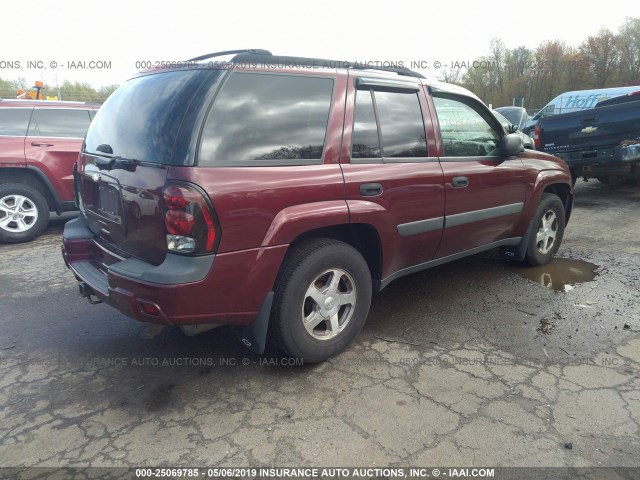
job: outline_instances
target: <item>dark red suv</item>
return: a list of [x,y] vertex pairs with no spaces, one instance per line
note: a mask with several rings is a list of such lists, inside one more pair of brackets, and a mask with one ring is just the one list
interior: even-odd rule
[[98,106],[77,102],[17,100],[0,100],[0,241],[10,243],[28,241],[41,234],[48,224],[50,210],[59,213],[76,209],[73,181],[73,167],[77,160],[84,136]]
[[241,51],[225,64],[202,56],[177,68],[143,72],[122,85],[101,108],[90,127],[78,163],[80,217],[65,226],[63,257],[79,281],[81,294],[93,301],[104,301],[139,321],[178,325],[191,334],[221,324],[237,325],[243,344],[261,354],[267,337],[288,354],[315,363],[344,350],[359,332],[367,316],[372,295],[398,277],[499,246],[506,258],[538,265],[550,261],[560,245],[572,205],[571,177],[564,163],[553,156],[523,149],[521,137],[506,132],[490,111],[474,94],[453,85],[427,82],[420,74],[404,69],[370,70],[347,62],[275,56],[265,51]]

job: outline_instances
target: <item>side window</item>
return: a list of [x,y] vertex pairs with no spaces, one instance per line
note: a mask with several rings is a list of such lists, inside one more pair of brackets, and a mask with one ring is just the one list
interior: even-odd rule
[[433,97],[440,126],[445,157],[494,156],[498,154],[497,148],[500,140],[500,134],[470,105],[462,101],[450,98]]
[[87,110],[75,109],[36,109],[36,115],[34,121],[29,129],[28,136],[45,137],[84,138],[90,123],[90,117]]
[[230,164],[274,165],[319,164],[322,159],[333,90],[334,79],[288,75],[245,73],[233,72],[225,83],[214,101],[205,123],[198,165],[207,166]]
[[352,158],[380,158],[381,155],[378,131],[373,104],[372,93],[370,90],[360,90],[356,92],[356,103],[354,115],[354,123],[352,139]]
[[0,108],[0,135],[11,136],[25,136],[26,134],[32,110],[32,108]]
[[[407,93],[369,90],[359,90],[356,94],[356,100],[352,141],[352,158],[356,159],[369,158],[423,158],[428,156],[424,125],[419,100],[416,93]],[[379,147],[382,140],[382,148]]]
[[375,91],[376,106],[379,118],[382,140],[383,156],[404,158],[427,157],[427,149],[424,124],[417,94]]

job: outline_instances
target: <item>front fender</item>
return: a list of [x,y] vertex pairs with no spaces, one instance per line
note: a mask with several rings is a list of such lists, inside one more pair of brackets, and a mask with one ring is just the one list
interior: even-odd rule
[[274,218],[262,242],[261,247],[289,244],[297,237],[306,232],[320,228],[349,223],[349,211],[346,201],[342,200],[334,200],[295,205],[281,210]]
[[543,170],[537,175],[536,180],[531,193],[531,203],[529,207],[534,210],[530,213],[532,216],[535,211],[542,198],[542,195],[547,188],[552,185],[557,185],[568,190],[570,198],[572,195],[572,178],[570,172],[561,170]]
[[532,229],[536,227],[533,222],[533,218],[540,203],[544,192],[550,190],[557,193],[558,189],[566,189],[567,193],[565,202],[566,221],[568,222],[573,202],[573,195],[571,185],[571,175],[566,171],[558,169],[540,170],[532,183],[532,187],[528,193],[523,214],[514,232],[514,236],[518,236],[522,237],[521,242],[515,246],[502,248],[502,254],[506,260],[522,261],[525,257]]
[[569,201],[565,206],[565,210],[569,213],[571,209],[572,199],[571,174],[567,171],[559,169],[540,170],[531,183],[532,184],[526,199],[522,217],[515,231],[519,235],[524,235],[539,204],[545,191],[548,187],[555,186],[567,189],[569,193],[568,197]]

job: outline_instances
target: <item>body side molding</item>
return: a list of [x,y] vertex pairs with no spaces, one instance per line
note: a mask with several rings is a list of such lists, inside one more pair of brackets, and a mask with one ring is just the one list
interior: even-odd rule
[[501,246],[511,246],[518,245],[521,241],[523,237],[512,237],[464,251],[459,253],[435,259],[397,271],[387,277],[380,282],[380,290],[386,287],[389,283],[398,278],[430,268],[438,266],[445,263]]

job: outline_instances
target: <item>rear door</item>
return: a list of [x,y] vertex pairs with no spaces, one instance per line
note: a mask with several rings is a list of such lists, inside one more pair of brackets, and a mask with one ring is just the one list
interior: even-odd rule
[[346,187],[346,196],[352,223],[363,223],[373,225],[379,233],[383,251],[382,278],[386,278],[398,271],[432,259],[441,240],[444,210],[443,173],[437,158],[435,145],[427,140],[427,133],[431,128],[430,121],[425,125],[423,117],[429,119],[428,108],[420,83],[414,79],[399,80],[373,79],[357,74],[350,79],[345,120],[345,138],[341,160]]
[[442,140],[442,150],[440,160],[444,174],[445,194],[445,227],[442,242],[435,257],[440,258],[496,242],[509,237],[522,214],[527,188],[523,163],[520,159],[507,160],[499,156],[497,146],[504,132],[498,121],[480,102],[465,96],[450,94],[440,94],[432,97],[439,122],[439,128]]
[[74,201],[73,174],[73,165],[77,161],[84,137],[91,120],[89,109],[75,108],[65,108],[35,107],[25,144],[26,164],[35,167],[46,174],[62,202]]
[[9,108],[0,108],[0,166],[5,167],[18,166],[23,167],[25,163],[25,138],[30,119],[33,109],[32,107],[11,107]]

